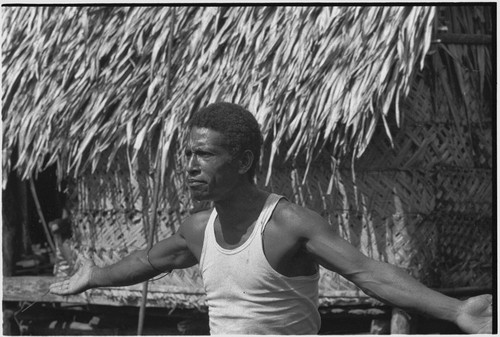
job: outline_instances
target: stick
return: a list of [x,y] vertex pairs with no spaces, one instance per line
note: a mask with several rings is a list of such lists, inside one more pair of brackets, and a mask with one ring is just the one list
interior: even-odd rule
[[25,311],[35,304],[41,301],[43,297],[47,295],[50,291],[51,290],[47,290],[40,298],[40,299],[33,302],[25,308],[20,311],[20,313],[24,312]]
[[[162,150],[161,146],[163,139],[163,129],[162,129],[157,150],[155,165],[155,179],[153,195],[153,200],[152,211],[153,209],[152,220],[149,229],[150,229],[147,247],[148,251],[152,247],[154,240],[154,235],[156,230],[157,216],[157,212],[159,195],[161,176],[160,177],[161,171],[159,166],[163,158],[161,158]],[[175,7],[172,7],[169,38],[168,43],[167,66],[167,71],[166,97],[170,97],[170,80],[173,37],[174,31]],[[143,285],[141,306],[140,306],[138,327],[137,334],[142,336],[145,314],[145,308],[147,300],[148,286],[148,281],[145,281]]]
[[48,242],[53,252],[55,253],[56,251],[55,245],[50,234],[50,231],[48,230],[48,226],[45,220],[39,201],[33,180],[34,179],[29,179],[30,185],[30,187],[35,204],[39,217],[42,223],[45,234]]

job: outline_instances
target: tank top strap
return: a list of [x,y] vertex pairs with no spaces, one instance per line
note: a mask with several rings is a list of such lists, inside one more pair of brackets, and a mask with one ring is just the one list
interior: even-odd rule
[[217,212],[215,208],[216,207],[214,207],[211,213],[204,232],[204,237],[200,259],[200,265],[204,264],[206,252],[209,246],[213,246],[215,243],[214,222],[217,216]]
[[[217,216],[218,215],[215,207],[214,207],[210,215],[209,219],[207,223],[206,230],[204,231],[211,230],[213,232],[214,223]],[[209,229],[210,228],[212,229]]]
[[259,228],[260,233],[262,234],[265,228],[265,226],[270,219],[273,213],[276,206],[281,199],[285,197],[272,193],[271,193],[268,198],[261,213],[257,224]]

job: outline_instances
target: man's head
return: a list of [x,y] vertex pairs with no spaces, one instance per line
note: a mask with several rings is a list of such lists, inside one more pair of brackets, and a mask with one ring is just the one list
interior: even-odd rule
[[238,105],[225,102],[221,102],[211,104],[199,110],[192,118],[189,123],[189,129],[198,128],[207,128],[221,133],[224,137],[225,146],[233,157],[239,156],[246,151],[251,151],[253,155],[253,161],[248,173],[248,179],[252,182],[255,175],[256,167],[258,163],[263,139],[258,122],[253,115],[249,111]]

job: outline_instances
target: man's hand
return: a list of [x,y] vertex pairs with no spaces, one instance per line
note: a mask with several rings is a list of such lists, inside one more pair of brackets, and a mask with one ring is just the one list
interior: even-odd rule
[[92,273],[92,269],[97,268],[91,260],[84,257],[80,255],[77,260],[75,268],[78,268],[75,274],[68,278],[62,281],[51,284],[49,288],[51,293],[59,295],[71,295],[83,292],[91,287],[90,284]]
[[462,306],[460,307],[458,316],[457,317],[457,324],[465,333],[480,334],[492,334],[492,295],[481,295],[470,298],[463,302]]

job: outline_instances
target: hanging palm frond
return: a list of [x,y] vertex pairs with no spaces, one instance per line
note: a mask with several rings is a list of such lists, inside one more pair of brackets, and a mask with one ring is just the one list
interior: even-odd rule
[[[434,58],[438,72],[437,77],[442,79],[442,84],[446,93],[450,96],[449,103],[450,112],[455,115],[455,119],[461,119],[463,114],[457,111],[462,109],[470,110],[470,105],[476,100],[490,102],[493,88],[492,79],[492,56],[491,43],[481,44],[439,43]],[[491,17],[488,12],[491,8],[482,6],[459,7],[444,7],[440,8],[439,23],[444,29],[460,34],[468,34],[473,37],[492,35],[492,26]],[[481,97],[472,97],[470,93],[477,92]],[[484,114],[478,115],[490,120],[491,117]],[[474,90],[470,85],[480,90]],[[472,109],[477,112],[482,109]],[[465,112],[466,118],[470,113]]]

